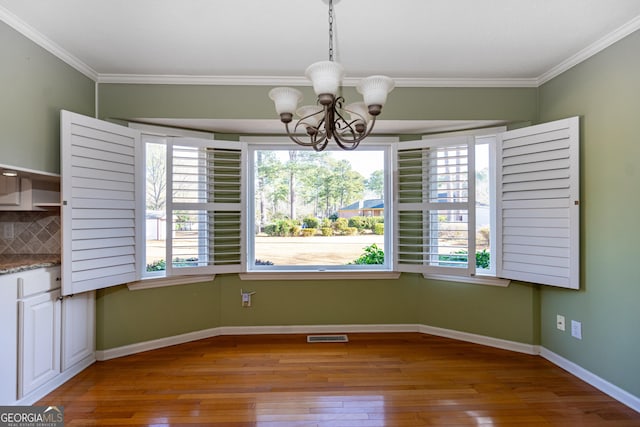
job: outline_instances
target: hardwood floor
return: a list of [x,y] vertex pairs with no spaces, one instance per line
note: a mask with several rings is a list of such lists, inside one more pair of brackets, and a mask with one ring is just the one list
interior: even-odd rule
[[117,425],[149,426],[188,425],[237,427],[242,426],[274,427],[279,426],[459,426],[479,425],[488,426],[640,426],[639,414],[541,358],[433,336],[414,333],[391,333],[387,334],[349,334],[349,343],[306,343],[306,337],[301,335],[222,336],[147,352],[95,364],[40,401],[37,405],[63,405],[66,426]]

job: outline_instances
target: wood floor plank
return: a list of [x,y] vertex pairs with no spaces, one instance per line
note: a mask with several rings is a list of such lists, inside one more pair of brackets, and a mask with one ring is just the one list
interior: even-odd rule
[[350,334],[348,343],[306,343],[306,335],[265,335],[216,337],[96,363],[44,398],[36,404],[64,406],[66,426],[197,426],[254,427],[447,426],[590,426],[623,427],[640,426],[639,414],[541,358],[444,338],[414,333],[386,333],[382,334]]

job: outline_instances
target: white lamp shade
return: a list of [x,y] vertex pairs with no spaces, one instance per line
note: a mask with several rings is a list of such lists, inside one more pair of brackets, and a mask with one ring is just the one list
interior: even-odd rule
[[324,110],[322,106],[316,105],[306,105],[299,108],[296,112],[297,116],[301,117],[301,123],[305,126],[309,126],[317,128],[321,117],[318,113]]
[[305,75],[312,83],[316,95],[329,94],[336,95],[344,75],[344,69],[342,65],[333,61],[321,61],[311,64],[306,70]]
[[349,113],[350,117],[352,121],[360,122],[367,125],[371,118],[369,113],[367,107],[364,102],[355,102],[357,103],[352,103],[345,106],[344,110]]
[[384,106],[387,98],[387,94],[394,88],[395,83],[390,77],[377,75],[367,77],[360,81],[356,88],[358,92],[363,95],[364,102],[367,106],[376,105]]
[[287,113],[293,114],[297,107],[298,103],[302,100],[303,96],[299,90],[288,87],[279,87],[272,89],[269,93],[269,97],[274,101],[276,110],[278,114]]

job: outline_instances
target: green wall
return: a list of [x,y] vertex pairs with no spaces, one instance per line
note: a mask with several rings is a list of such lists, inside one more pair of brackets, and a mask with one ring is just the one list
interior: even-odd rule
[[[540,90],[540,120],[545,121],[577,115],[581,116],[581,288],[579,292],[543,287],[541,291],[541,342],[543,346],[628,391],[640,397],[640,333],[638,329],[640,322],[640,281],[637,270],[640,236],[638,224],[640,206],[640,32],[636,32],[542,86]],[[562,333],[555,328],[555,314],[564,314],[570,327],[570,319],[582,321],[582,341],[571,338],[569,331]]]
[[[537,318],[538,306],[538,292],[536,286],[514,283],[508,288],[430,281],[417,274],[403,274],[399,280],[324,280],[294,281],[242,281],[235,275],[218,275],[213,282],[134,291],[130,291],[124,286],[99,291],[97,302],[97,348],[103,350],[184,333],[222,326],[342,325],[421,324],[462,331],[531,344],[538,342]],[[255,291],[250,309],[241,307],[240,289]]]
[[60,172],[59,136],[60,110],[65,109],[87,115],[94,116],[95,92],[93,81],[58,59],[2,22],[0,22],[0,50],[1,54],[0,77],[2,92],[0,99],[0,163],[24,168],[56,173]]
[[[277,119],[273,103],[267,96],[271,87],[257,86],[152,85],[121,84],[99,84],[99,117],[103,119],[125,119],[147,117],[174,118],[256,119]],[[507,120],[514,123],[535,121],[537,117],[537,88],[404,88],[400,87],[391,93],[380,118],[390,120]],[[362,99],[353,88],[348,87],[343,90],[347,100]],[[314,99],[312,88],[301,88],[306,100]]]

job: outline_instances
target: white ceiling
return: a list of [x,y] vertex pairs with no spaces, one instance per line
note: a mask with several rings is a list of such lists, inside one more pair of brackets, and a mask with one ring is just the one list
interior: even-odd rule
[[[306,84],[302,73],[311,62],[328,59],[327,0],[0,0],[0,18],[95,80],[102,82],[163,82],[241,84]],[[357,78],[372,74],[385,74],[395,79],[398,86],[536,86],[640,27],[640,0],[341,0],[335,4],[336,59],[345,66],[347,77]]]

